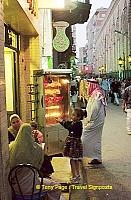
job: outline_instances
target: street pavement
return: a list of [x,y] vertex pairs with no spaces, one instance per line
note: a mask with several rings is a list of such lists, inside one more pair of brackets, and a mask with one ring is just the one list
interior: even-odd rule
[[[84,169],[87,176],[88,189],[87,194],[88,198],[86,199],[97,200],[131,200],[131,144],[131,135],[127,135],[126,126],[126,113],[123,113],[123,112],[120,106],[117,106],[110,104],[107,107],[107,114],[103,132],[102,148],[103,156],[103,164],[98,166],[97,165],[91,166],[87,164],[88,160],[85,159],[83,162]],[[97,188],[92,186],[106,186],[102,188]]]
[[[71,187],[70,193],[63,193],[66,199],[73,200],[127,200],[131,200],[131,141],[131,135],[127,135],[126,126],[126,113],[123,112],[120,106],[116,106],[112,104],[108,104],[107,109],[107,114],[103,131],[102,145],[102,149],[103,165],[92,165],[92,166],[88,164],[88,159],[83,159],[83,163],[81,166],[81,176],[82,178],[79,184],[75,185],[80,187]],[[70,169],[69,158],[53,158],[52,162],[55,169],[55,172],[53,176],[54,179],[60,182],[69,182],[69,177],[71,176]]]

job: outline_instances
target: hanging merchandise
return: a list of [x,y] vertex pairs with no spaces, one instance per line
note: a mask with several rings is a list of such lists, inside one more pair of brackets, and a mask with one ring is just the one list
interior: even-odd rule
[[70,24],[64,21],[59,21],[54,23],[53,22],[53,27],[57,28],[56,29],[56,35],[53,40],[53,46],[55,50],[59,52],[63,52],[67,50],[69,48],[70,42],[67,36],[66,35],[65,31],[66,29],[69,25]]
[[79,94],[79,98],[82,99],[86,99],[88,101],[89,96],[87,94],[88,83],[87,80],[82,80],[80,81]]

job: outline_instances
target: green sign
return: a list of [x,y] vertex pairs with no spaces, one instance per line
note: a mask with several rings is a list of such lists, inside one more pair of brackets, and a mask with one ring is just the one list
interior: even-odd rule
[[62,21],[58,21],[58,22],[53,23],[53,25],[56,29],[56,35],[53,40],[53,46],[55,50],[59,52],[63,52],[67,50],[70,44],[70,42],[67,36],[66,35],[65,31],[66,29],[69,25],[67,22]]

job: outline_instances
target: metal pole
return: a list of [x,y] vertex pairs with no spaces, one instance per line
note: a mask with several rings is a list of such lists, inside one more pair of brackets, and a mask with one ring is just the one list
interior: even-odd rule
[[127,78],[126,77],[125,68],[125,53],[123,51],[123,79]]

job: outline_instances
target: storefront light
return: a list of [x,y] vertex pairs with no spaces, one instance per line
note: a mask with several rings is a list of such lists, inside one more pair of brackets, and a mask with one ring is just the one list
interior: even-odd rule
[[99,72],[101,72],[101,68],[99,67],[98,71],[99,69]]
[[123,59],[120,57],[118,60],[118,64],[121,66],[123,63]]
[[106,69],[105,68],[102,64],[101,69],[102,70]]
[[44,8],[49,9],[64,9],[65,5],[65,0],[49,0],[47,1],[43,0],[39,0],[38,7],[41,9],[46,9]]

